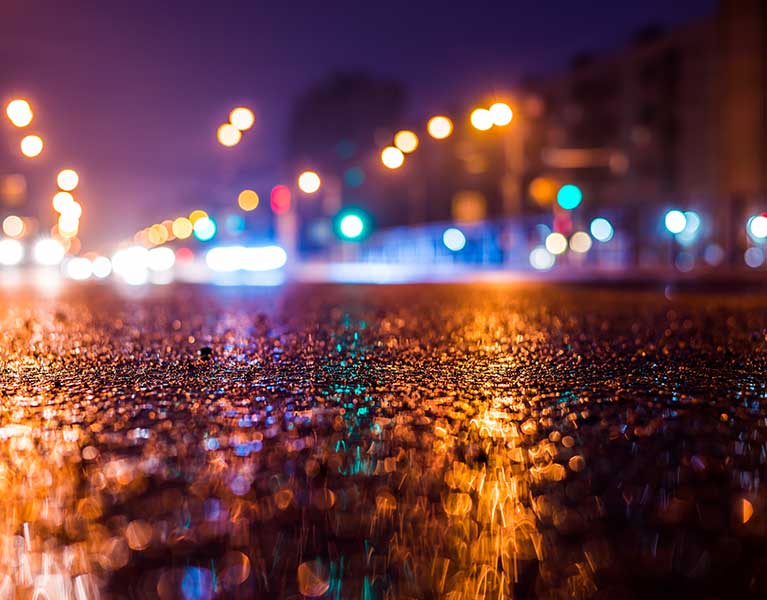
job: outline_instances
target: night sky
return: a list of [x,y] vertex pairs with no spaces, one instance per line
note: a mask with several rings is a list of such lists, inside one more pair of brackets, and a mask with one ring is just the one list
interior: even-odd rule
[[[673,26],[713,12],[714,0],[573,1],[463,2],[396,0],[388,2],[207,2],[6,0],[0,10],[0,95],[4,104],[16,94],[29,97],[38,115],[34,125],[48,141],[45,155],[33,163],[12,160],[10,169],[21,168],[32,178],[32,203],[53,224],[53,212],[47,208],[58,167],[72,166],[81,172],[82,232],[87,248],[190,209],[212,205],[210,200],[246,183],[263,193],[286,176],[280,169],[292,100],[312,83],[335,69],[359,69],[401,80],[408,88],[413,127],[427,114],[458,103],[468,106],[497,90],[509,90],[521,75],[557,71],[578,51],[622,46],[635,29],[652,21]],[[215,128],[227,119],[229,108],[241,103],[255,108],[258,122],[237,149],[224,149],[215,142]],[[14,156],[17,134],[4,124],[0,129],[0,161]]]

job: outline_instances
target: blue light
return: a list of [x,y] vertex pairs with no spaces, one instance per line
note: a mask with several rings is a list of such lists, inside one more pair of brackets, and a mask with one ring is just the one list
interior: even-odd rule
[[614,229],[611,223],[607,219],[600,217],[593,219],[590,225],[590,230],[592,237],[593,237],[600,242],[605,243],[611,240],[614,235]]
[[359,167],[355,166],[356,167],[351,167],[346,170],[343,177],[345,184],[349,187],[355,188],[360,186],[364,183],[365,179],[365,173],[363,169]]
[[454,252],[458,252],[464,248],[466,244],[466,238],[462,231],[456,228],[452,227],[444,231],[442,238],[444,245],[450,250]]
[[245,219],[240,215],[235,214],[227,215],[225,222],[226,228],[230,233],[237,234],[243,232],[245,228],[246,224]]
[[336,227],[338,235],[343,239],[351,241],[357,241],[366,236],[368,228],[368,219],[364,212],[355,209],[343,211],[336,216]]
[[582,201],[582,192],[578,186],[571,184],[567,184],[561,187],[557,195],[557,201],[560,207],[566,210],[572,210],[578,207]]
[[204,242],[212,239],[216,234],[216,223],[209,217],[203,217],[196,220],[193,228],[194,236],[199,240]]
[[687,225],[687,217],[682,211],[674,209],[667,212],[664,218],[664,224],[666,229],[673,234],[678,234],[682,232]]

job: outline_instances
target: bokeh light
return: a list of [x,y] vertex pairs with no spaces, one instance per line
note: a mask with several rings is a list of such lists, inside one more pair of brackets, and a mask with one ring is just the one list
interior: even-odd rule
[[160,246],[149,250],[147,257],[147,265],[149,269],[157,272],[170,270],[175,263],[175,254],[172,249],[166,246]]
[[478,108],[473,110],[470,116],[470,122],[474,128],[480,131],[488,131],[493,125],[493,118],[489,110],[484,108]]
[[15,215],[9,215],[2,221],[2,229],[4,234],[12,238],[17,238],[22,236],[25,228],[23,219]]
[[289,211],[291,206],[291,193],[289,187],[282,185],[277,185],[271,190],[270,197],[270,207],[275,214],[283,214]]
[[58,191],[53,197],[52,201],[52,205],[55,211],[59,213],[63,213],[75,202],[74,198],[71,193],[63,191]]
[[497,126],[505,126],[512,122],[513,114],[512,110],[508,104],[501,102],[497,102],[490,106],[489,111],[493,124]]
[[759,247],[750,247],[745,251],[744,256],[744,260],[746,265],[752,268],[757,268],[763,265],[765,260],[765,254],[763,249]]
[[111,262],[109,258],[105,256],[99,256],[94,258],[92,262],[92,267],[93,275],[98,278],[102,279],[107,277],[111,274],[112,270]]
[[419,144],[419,140],[417,136],[414,132],[407,130],[401,130],[396,133],[393,139],[394,146],[395,146],[405,154],[414,152],[417,148]]
[[767,238],[767,216],[761,215],[757,215],[750,219],[748,223],[748,231],[752,237],[759,240]]
[[62,216],[72,217],[78,219],[82,216],[82,207],[80,203],[75,200],[71,202],[66,204],[61,212]]
[[14,266],[20,263],[24,255],[24,247],[20,241],[13,239],[5,239],[0,241],[0,265],[9,266]]
[[664,221],[665,228],[671,233],[676,234],[681,233],[685,228],[687,223],[687,219],[684,213],[679,210],[674,209],[669,211],[665,214]]
[[388,146],[381,151],[381,160],[384,166],[390,169],[396,169],[402,166],[404,162],[404,155],[401,150],[393,146]]
[[196,222],[198,220],[209,216],[206,211],[200,209],[196,209],[191,212],[188,218],[190,222],[191,222],[193,226]]
[[237,107],[231,111],[229,116],[231,125],[240,131],[245,131],[250,129],[254,124],[255,120],[255,116],[252,110],[246,107]]
[[242,135],[241,131],[236,127],[228,122],[219,126],[217,133],[217,138],[220,144],[226,147],[232,147],[236,145],[240,142]]
[[212,218],[206,216],[195,221],[193,228],[194,236],[199,240],[204,242],[212,239],[216,234],[216,225]]
[[576,231],[571,237],[569,243],[570,248],[573,252],[581,254],[589,251],[592,246],[592,240],[588,233],[581,231]]
[[463,232],[457,228],[452,227],[445,230],[442,237],[443,243],[445,247],[454,252],[458,252],[464,248],[466,244],[466,238]]
[[50,238],[45,238],[38,241],[35,245],[33,251],[34,258],[37,263],[44,266],[54,266],[59,264],[64,258],[66,251],[63,245],[57,240]]
[[529,253],[529,262],[532,267],[537,270],[549,270],[555,265],[555,256],[542,246],[537,246]]
[[57,224],[58,232],[63,238],[70,238],[77,235],[79,227],[79,220],[78,216],[67,214],[66,213],[59,216]]
[[557,232],[553,232],[546,237],[545,242],[545,247],[547,251],[554,255],[564,254],[568,246],[567,238],[562,234]]
[[78,186],[79,182],[79,175],[74,169],[62,169],[57,175],[57,184],[60,189],[64,191],[70,192]]
[[178,217],[173,222],[171,228],[174,236],[179,239],[187,239],[193,234],[193,225],[189,218],[183,217]]
[[355,210],[341,213],[337,218],[337,229],[341,238],[352,241],[361,239],[366,232],[366,218],[363,213]]
[[437,140],[443,140],[450,136],[453,130],[453,123],[447,116],[437,115],[428,120],[427,127],[427,131],[431,137]]
[[559,190],[557,194],[557,202],[561,208],[568,210],[572,210],[578,207],[582,201],[582,191],[578,186],[571,184],[564,184]]
[[37,135],[28,135],[23,138],[20,143],[20,149],[23,155],[29,158],[34,158],[41,154],[44,147],[43,139]]
[[610,241],[613,237],[614,233],[614,229],[611,223],[606,218],[598,217],[591,221],[590,227],[590,231],[593,238],[603,243]]
[[13,99],[6,107],[6,114],[8,118],[14,126],[21,128],[28,126],[32,121],[34,115],[29,102],[23,99]]
[[88,280],[93,274],[93,267],[92,263],[88,258],[82,257],[74,257],[67,261],[64,267],[66,275],[70,278],[76,280]]
[[134,246],[118,250],[113,256],[111,262],[114,273],[119,276],[130,285],[140,285],[146,283],[148,276],[149,251],[145,248],[141,246]]
[[321,180],[319,176],[316,172],[308,170],[301,173],[298,178],[297,183],[300,190],[306,194],[312,194],[318,191],[321,185]]
[[549,177],[545,177],[541,176],[536,178],[531,181],[528,188],[531,198],[540,206],[547,206],[552,205],[556,197],[559,186],[555,180]]
[[244,211],[250,211],[254,210],[258,207],[259,203],[259,198],[258,194],[254,190],[247,189],[240,192],[238,196],[238,204],[240,208]]

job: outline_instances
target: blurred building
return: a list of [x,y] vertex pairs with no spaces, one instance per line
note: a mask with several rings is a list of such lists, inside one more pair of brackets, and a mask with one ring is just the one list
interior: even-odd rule
[[[528,82],[525,92],[542,102],[539,111],[519,116],[526,120],[526,183],[537,177],[576,184],[584,191],[584,212],[616,208],[635,239],[650,238],[664,211],[673,208],[696,210],[703,215],[708,238],[735,252],[739,243],[745,243],[745,222],[748,215],[767,210],[767,3],[762,0],[724,0],[712,17],[671,31],[648,28],[637,33],[628,47],[603,55],[582,55],[573,60],[568,71],[552,78]],[[644,249],[635,243],[638,261],[642,252],[657,252],[650,244]]]

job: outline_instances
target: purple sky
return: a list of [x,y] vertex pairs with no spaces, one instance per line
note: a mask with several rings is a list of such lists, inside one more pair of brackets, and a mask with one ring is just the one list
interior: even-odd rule
[[[39,116],[35,124],[49,143],[44,156],[30,166],[30,161],[10,164],[10,169],[23,168],[32,181],[31,200],[53,224],[52,212],[46,209],[58,167],[73,166],[82,172],[81,197],[85,210],[81,231],[88,247],[199,206],[245,182],[262,193],[284,176],[279,166],[292,100],[311,83],[335,69],[356,68],[399,79],[408,87],[413,120],[457,102],[469,104],[496,89],[509,89],[520,75],[561,69],[574,52],[621,46],[636,28],[651,21],[672,25],[711,13],[715,0],[647,0],[640,2],[539,0],[535,1],[462,2],[395,0],[389,2],[123,1],[6,0],[0,15],[0,96],[5,101],[17,93],[30,97]],[[258,123],[238,148],[229,151],[215,144],[215,128],[239,102],[256,108]],[[0,126],[0,148],[16,143],[16,131]],[[14,155],[4,148],[0,160]]]

